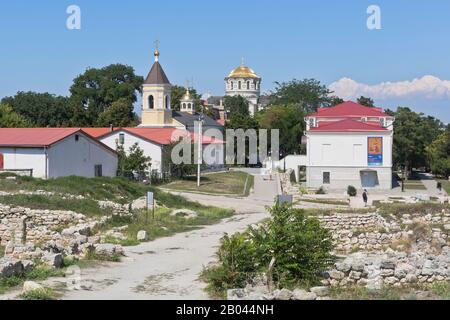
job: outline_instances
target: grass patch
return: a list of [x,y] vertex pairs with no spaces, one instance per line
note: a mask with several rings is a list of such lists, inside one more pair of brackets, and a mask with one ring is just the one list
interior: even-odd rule
[[56,210],[68,210],[84,214],[87,216],[92,216],[111,215],[113,211],[109,208],[101,209],[96,200],[86,199],[64,199],[59,196],[53,196],[49,197],[41,195],[28,195],[18,194],[16,195],[0,196],[0,203],[13,206],[19,206],[33,209]]
[[187,207],[189,207],[189,203],[194,206],[198,216],[194,218],[188,219],[182,217],[169,215],[174,209],[162,208],[158,208],[155,212],[155,218],[152,217],[152,213],[144,210],[138,211],[133,218],[113,217],[105,225],[93,232],[99,232],[108,230],[126,225],[129,227],[123,233],[129,238],[126,240],[112,239],[106,239],[108,243],[119,244],[126,246],[131,246],[140,244],[136,237],[139,231],[144,230],[149,234],[149,241],[162,237],[170,236],[174,234],[201,228],[207,225],[211,225],[217,223],[222,219],[233,215],[234,211],[220,208],[202,206],[194,203],[187,202]]
[[384,288],[381,290],[374,291],[368,290],[363,287],[349,287],[345,288],[339,287],[331,287],[330,290],[330,297],[337,300],[401,300],[403,296],[407,294],[405,289],[399,288]]
[[36,281],[43,280],[47,279],[51,277],[62,277],[66,274],[64,269],[55,269],[47,267],[41,266],[36,266],[34,269],[20,277],[16,276],[7,278],[0,278],[0,294],[4,293],[8,290],[12,288],[17,287],[23,284],[26,280]]
[[25,300],[55,300],[55,294],[53,290],[49,288],[41,288],[43,289],[38,289],[27,292],[20,295],[20,299],[21,298]]
[[392,215],[398,218],[405,214],[412,214],[410,215],[418,214],[422,215],[433,214],[440,214],[444,210],[450,210],[450,204],[443,204],[428,202],[421,202],[413,204],[397,203],[393,203],[389,204],[381,203],[376,203],[378,210],[379,214],[386,218],[388,218]]
[[450,181],[448,180],[439,180],[441,183],[443,188],[447,193],[448,194],[450,195]]
[[332,208],[328,209],[316,208],[308,208],[306,209],[302,209],[308,217],[309,216],[327,216],[337,214],[364,214],[373,213],[374,211],[373,209],[369,208],[359,208],[355,209],[351,208]]
[[319,204],[334,205],[348,206],[349,205],[348,201],[332,199],[317,199],[307,198],[303,198],[298,201],[302,202],[315,203]]
[[5,252],[5,246],[0,245],[0,258],[4,256]]
[[6,179],[8,175],[2,174],[0,177],[0,190],[8,192],[16,192],[20,190],[31,191],[42,190],[62,194],[80,195],[97,200],[109,200],[121,203],[126,203],[145,195],[149,187],[143,184],[133,182],[124,178],[111,178],[105,177],[93,178],[77,177],[75,176],[44,180],[30,177],[16,176],[14,180]]
[[177,191],[186,191],[208,193],[226,195],[248,195],[250,190],[253,186],[254,181],[253,176],[247,173],[238,171],[229,171],[231,172],[206,174],[201,177],[201,185],[199,189],[197,186],[197,178],[193,176],[182,180],[178,180],[162,186],[164,188]]
[[408,180],[410,181],[404,181],[404,186],[405,190],[427,190],[426,188],[421,181]]

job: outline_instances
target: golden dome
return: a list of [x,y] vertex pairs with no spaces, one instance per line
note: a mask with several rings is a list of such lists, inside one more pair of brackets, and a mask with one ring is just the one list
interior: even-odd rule
[[228,78],[259,78],[259,76],[250,68],[246,66],[241,65],[241,66],[233,70],[228,76]]

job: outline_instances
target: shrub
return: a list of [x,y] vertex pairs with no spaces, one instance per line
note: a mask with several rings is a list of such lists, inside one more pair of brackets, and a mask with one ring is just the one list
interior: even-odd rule
[[333,247],[329,231],[321,227],[318,219],[306,217],[303,210],[293,208],[285,204],[277,204],[271,209],[272,219],[263,223],[257,228],[249,228],[246,232],[224,237],[218,255],[219,264],[204,271],[203,276],[209,284],[209,290],[215,293],[224,293],[225,289],[244,287],[247,280],[262,272],[266,272],[272,257],[276,260],[274,271],[274,280],[284,287],[316,284],[324,271],[330,267],[334,260],[330,252]]
[[317,195],[322,195],[326,194],[326,191],[324,187],[322,185],[316,192]]
[[357,195],[357,191],[355,187],[350,185],[351,186],[348,186],[347,190],[347,194],[351,197],[355,197]]
[[48,288],[41,288],[43,289],[38,289],[27,292],[20,295],[21,298],[25,300],[53,300],[55,299],[53,290]]
[[304,195],[309,193],[308,189],[304,186],[300,186],[299,191],[302,195]]

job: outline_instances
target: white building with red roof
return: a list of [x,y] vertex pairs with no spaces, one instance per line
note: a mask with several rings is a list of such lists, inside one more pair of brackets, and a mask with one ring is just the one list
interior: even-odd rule
[[114,150],[78,128],[0,128],[0,171],[10,171],[29,174],[34,177],[46,179],[73,175],[87,177],[106,176],[115,177],[117,172],[118,156]]
[[307,156],[306,173],[307,187],[312,188],[344,189],[351,185],[360,189],[392,189],[392,154],[394,123],[395,119],[380,108],[368,107],[352,102],[345,102],[334,107],[328,108],[319,108],[317,112],[306,117]]
[[[129,151],[130,147],[137,143],[143,151],[145,155],[151,157],[151,170],[161,173],[167,171],[170,157],[167,153],[169,150],[168,146],[179,141],[183,138],[188,138],[193,143],[198,141],[198,134],[183,129],[169,128],[145,128],[139,127],[137,128],[84,128],[83,130],[103,143],[113,149],[116,149],[118,144],[123,144],[125,151]],[[202,136],[203,154],[203,159],[205,163],[211,167],[221,167],[224,163],[224,150],[225,146],[223,140],[209,136]]]

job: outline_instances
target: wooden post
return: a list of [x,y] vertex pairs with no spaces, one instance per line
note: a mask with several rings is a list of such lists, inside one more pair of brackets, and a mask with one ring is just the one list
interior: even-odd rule
[[269,292],[273,292],[274,288],[273,281],[273,272],[276,260],[274,256],[271,260],[267,273],[268,284],[268,288]]

